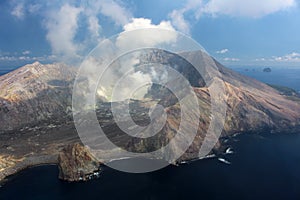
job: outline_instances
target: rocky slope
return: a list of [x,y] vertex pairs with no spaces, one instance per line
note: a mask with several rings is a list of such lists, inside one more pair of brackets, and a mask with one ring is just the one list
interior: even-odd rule
[[71,109],[71,89],[73,85],[73,80],[75,76],[75,69],[62,64],[43,65],[37,62],[30,65],[27,65],[0,77],[0,132],[11,130],[15,130],[30,126],[34,126],[43,122],[49,123],[50,121],[57,122],[65,121],[66,114],[70,113]]
[[78,181],[80,180],[85,181],[90,179],[99,174],[100,166],[101,163],[95,159],[88,149],[82,145],[78,143],[74,143],[76,144],[71,144],[65,147],[60,153],[58,157],[59,174],[59,178],[63,180],[72,181]]
[[[80,142],[72,121],[71,112],[71,101],[73,81],[77,72],[72,68],[62,64],[43,65],[39,63],[35,63],[20,68],[10,73],[0,77],[0,157],[3,161],[0,167],[0,179],[27,166],[43,163],[60,163],[60,178],[67,180],[87,179],[97,169],[99,162],[95,161],[90,154],[83,147],[72,144]],[[215,77],[224,81],[226,93],[227,112],[222,137],[229,137],[235,133],[263,131],[267,129],[271,131],[299,131],[300,117],[300,106],[298,97],[290,98],[269,86],[253,79],[243,76],[224,67],[218,62],[214,61],[223,77]],[[119,129],[113,121],[109,105],[105,104],[100,105],[97,111],[98,120],[105,130],[110,140],[117,145],[134,152],[143,152],[157,149],[166,144],[173,138],[180,122],[180,106],[169,93],[160,88],[153,88],[161,92],[153,92],[148,94],[160,99],[161,105],[166,105],[165,110],[168,114],[167,122],[160,133],[148,140],[129,137]],[[198,158],[198,152],[203,141],[211,119],[210,107],[211,108],[209,87],[204,82],[202,78],[196,75],[188,65],[177,69],[189,79],[198,98],[201,112],[198,134],[190,147],[178,162]],[[131,106],[133,119],[139,124],[147,124],[149,120],[148,111],[152,102],[146,102],[132,101]],[[159,51],[155,51],[142,58],[142,62],[157,60],[167,64],[175,63],[179,64],[184,62],[171,55],[162,57]],[[204,62],[207,58],[199,52],[190,52],[184,54],[196,62]],[[113,159],[109,152],[102,151],[101,156]],[[221,139],[215,148],[219,150],[222,145]],[[50,160],[44,157],[52,156]]]
[[[246,77],[228,69],[223,66],[215,60],[214,61],[222,77],[217,76],[214,78],[224,81],[227,109],[224,127],[222,133],[223,138],[229,137],[237,133],[270,131],[275,132],[299,132],[300,116],[300,106],[299,102],[293,100],[279,91],[265,84],[251,78]],[[166,123],[162,130],[156,135],[148,139],[133,138],[124,133],[119,129],[113,123],[105,128],[105,132],[111,141],[125,149],[134,152],[145,152],[154,151],[166,145],[175,135],[178,129],[180,122],[180,106],[176,101],[174,96],[162,88],[155,88],[149,92],[153,99],[159,99],[159,103],[165,106],[165,111],[169,114]],[[189,64],[185,64],[183,60],[172,54],[168,53],[161,57],[162,51],[155,51],[144,57],[141,63],[154,62],[159,62],[165,64],[183,64],[185,67],[177,69],[186,77],[194,87],[194,91],[197,95],[200,108],[200,123],[198,128],[198,132],[192,144],[183,156],[178,161],[195,159],[199,156],[198,154],[207,132],[211,119],[211,98],[209,89],[209,85],[206,85],[201,76],[196,75],[199,74],[193,70]],[[205,59],[209,59],[206,55],[199,52],[182,53],[191,60],[205,65]],[[132,108],[130,113],[134,113],[142,107],[148,107],[137,104],[147,104],[144,102],[131,102]],[[137,116],[140,124],[147,124],[147,117]],[[216,151],[222,146],[222,139],[215,146]],[[174,146],[172,151],[177,152],[178,148]],[[191,126],[197,126],[197,124],[188,124]]]

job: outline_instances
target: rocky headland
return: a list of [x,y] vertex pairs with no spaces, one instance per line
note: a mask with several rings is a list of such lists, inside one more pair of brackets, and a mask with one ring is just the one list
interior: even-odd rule
[[98,176],[100,171],[100,164],[101,164],[91,153],[88,148],[79,143],[75,143],[73,144],[67,145],[59,154],[58,158],[59,176],[60,179],[70,181],[86,181]]

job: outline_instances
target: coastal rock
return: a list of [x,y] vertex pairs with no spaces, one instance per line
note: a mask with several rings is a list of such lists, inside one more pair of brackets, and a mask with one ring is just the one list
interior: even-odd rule
[[272,72],[271,68],[267,67],[268,68],[264,68],[263,71],[264,72],[268,72],[266,73],[271,72]]
[[63,180],[70,181],[85,181],[91,179],[99,174],[100,168],[99,168],[101,163],[95,158],[93,156],[88,149],[88,148],[78,143],[74,143],[76,144],[71,144],[67,146],[63,149],[59,155],[58,160],[59,174],[59,178]]

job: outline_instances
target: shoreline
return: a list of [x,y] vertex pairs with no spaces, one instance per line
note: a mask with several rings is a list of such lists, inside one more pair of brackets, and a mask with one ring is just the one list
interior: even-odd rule
[[3,185],[11,177],[18,174],[20,172],[29,168],[34,167],[46,165],[57,165],[58,163],[58,155],[43,155],[45,156],[41,156],[29,157],[25,158],[24,160],[19,162],[15,165],[11,167],[9,167],[0,172],[0,185]]
[[[55,152],[50,152],[54,154],[50,155],[48,155],[32,156],[24,157],[24,160],[20,161],[17,161],[15,165],[10,167],[8,167],[0,171],[0,186],[4,184],[10,177],[16,175],[20,172],[29,168],[44,165],[58,165],[58,159],[59,153],[58,155],[59,150]],[[247,134],[253,135],[253,134],[264,137],[264,136],[268,136],[277,135],[277,131],[275,132],[269,131],[263,132],[259,131],[261,132],[253,133],[243,133],[239,132],[232,135],[221,138],[223,142],[218,152],[213,152],[204,157],[184,160],[175,164],[175,166],[178,166],[187,164],[191,163],[195,161],[210,159],[217,159],[221,157],[222,159],[222,155],[225,155],[234,153],[235,151],[230,144],[229,140],[230,141],[236,143],[235,138],[240,135]],[[291,131],[283,131],[283,134],[290,134],[292,135],[299,131],[295,131],[289,130]],[[110,161],[116,161],[120,160],[129,159],[131,158],[121,158],[119,159],[113,159]],[[169,164],[172,165],[172,163]]]
[[[24,160],[18,163],[14,166],[6,169],[0,172],[0,187],[6,183],[10,178],[27,169],[36,167],[41,166],[46,166],[53,165],[58,166],[58,155],[47,155],[43,156],[38,156],[25,158]],[[197,158],[180,162],[175,164],[170,163],[170,165],[177,166],[186,165],[184,164],[189,164],[196,161],[205,160],[214,158],[217,159],[219,155],[213,154],[209,154],[206,156],[201,158]],[[125,157],[127,158],[114,159],[113,158],[111,162],[119,161],[121,160],[132,159],[129,157]],[[228,154],[225,151],[224,154]]]

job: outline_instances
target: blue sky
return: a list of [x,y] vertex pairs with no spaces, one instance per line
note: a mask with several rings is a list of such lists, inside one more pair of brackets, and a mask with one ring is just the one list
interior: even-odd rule
[[111,0],[63,1],[55,0],[47,2],[43,0],[0,0],[0,67],[14,67],[37,61],[45,63],[57,62],[67,62],[72,58],[80,62],[88,52],[92,49],[102,40],[124,30],[128,27],[143,27],[154,26],[170,28],[186,33],[197,41],[214,57],[222,63],[229,66],[235,65],[242,66],[261,66],[265,65],[276,66],[291,66],[300,67],[300,9],[298,0],[212,0]]

